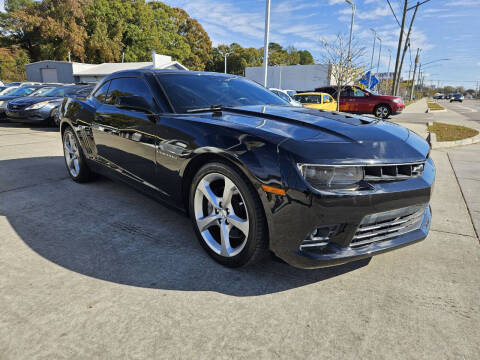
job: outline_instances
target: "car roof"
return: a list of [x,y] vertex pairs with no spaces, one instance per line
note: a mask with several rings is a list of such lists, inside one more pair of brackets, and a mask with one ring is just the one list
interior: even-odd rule
[[331,96],[329,94],[322,92],[304,92],[295,94],[296,95],[327,95]]
[[238,75],[227,74],[221,73],[212,72],[194,71],[183,70],[161,69],[136,69],[134,70],[126,70],[115,72],[111,74],[104,78],[104,81],[119,77],[126,76],[136,76],[148,74],[155,75],[173,74],[178,75],[192,75],[190,76],[199,75],[203,75],[218,76],[230,78],[239,77]]

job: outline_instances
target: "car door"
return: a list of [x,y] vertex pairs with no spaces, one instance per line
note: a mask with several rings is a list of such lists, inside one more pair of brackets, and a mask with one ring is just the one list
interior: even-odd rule
[[369,94],[359,88],[354,88],[353,91],[353,96],[354,100],[353,102],[354,106],[352,111],[354,112],[361,113],[369,113],[373,110],[371,109],[370,108],[370,103]]
[[354,99],[352,88],[348,87],[344,89],[343,88],[340,94],[340,111],[345,112],[355,112],[355,97]]
[[336,103],[333,99],[329,94],[323,94],[322,97],[322,101],[323,109],[331,111],[336,111]]
[[155,147],[157,135],[156,130],[156,114],[159,110],[149,86],[142,78],[132,77],[119,77],[111,80],[108,88],[108,92],[103,101],[96,109],[92,126],[92,131],[98,154],[102,158],[107,161],[110,166],[130,177],[141,182],[145,182],[149,185],[155,183]]

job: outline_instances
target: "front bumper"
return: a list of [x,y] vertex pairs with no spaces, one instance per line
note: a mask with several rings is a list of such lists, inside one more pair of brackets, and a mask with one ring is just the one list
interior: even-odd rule
[[400,103],[398,105],[396,102],[392,109],[392,115],[397,115],[401,113],[405,109],[405,105]]
[[8,120],[12,122],[33,123],[40,123],[48,120],[51,116],[52,107],[45,107],[40,109],[32,110],[23,110],[13,111],[7,109],[5,113]]
[[[425,165],[425,169],[421,177],[400,181],[378,183],[374,185],[375,190],[337,193],[324,193],[301,190],[288,190],[285,197],[270,195],[264,200],[270,236],[270,249],[279,257],[294,267],[310,269],[337,265],[369,257],[399,248],[425,239],[430,228],[431,218],[431,211],[429,205],[435,174],[434,162],[429,158]],[[389,239],[375,242],[359,247],[350,246],[353,238],[364,218],[369,215],[422,204],[426,206],[420,226],[414,230]],[[306,248],[299,249],[303,242],[315,228],[341,223],[343,229],[332,238],[329,244],[322,250]]]

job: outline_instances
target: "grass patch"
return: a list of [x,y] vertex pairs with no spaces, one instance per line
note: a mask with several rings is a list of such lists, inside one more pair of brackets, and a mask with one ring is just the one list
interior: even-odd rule
[[438,142],[445,141],[453,141],[460,140],[472,137],[478,135],[479,133],[478,131],[467,127],[457,125],[453,125],[442,123],[434,122],[432,126],[428,126],[429,131],[436,134],[437,140]]
[[438,104],[439,103],[429,101],[428,103],[427,101],[427,105],[429,109],[430,110],[444,110],[444,108]]

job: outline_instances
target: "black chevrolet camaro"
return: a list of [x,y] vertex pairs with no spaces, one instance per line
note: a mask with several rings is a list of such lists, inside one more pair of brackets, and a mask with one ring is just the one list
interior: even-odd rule
[[115,73],[105,78],[86,99],[65,99],[60,112],[62,137],[67,169],[73,180],[83,182],[92,179],[95,172],[120,179],[155,198],[167,202],[189,214],[200,243],[213,258],[226,266],[237,267],[255,262],[270,250],[291,265],[303,268],[315,268],[340,264],[368,257],[418,242],[426,237],[430,227],[431,215],[429,204],[435,173],[428,143],[416,134],[400,126],[378,119],[290,106],[270,91],[242,77],[214,73],[162,70],[136,70]]

